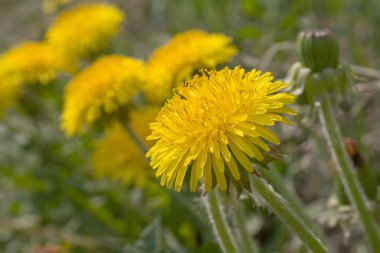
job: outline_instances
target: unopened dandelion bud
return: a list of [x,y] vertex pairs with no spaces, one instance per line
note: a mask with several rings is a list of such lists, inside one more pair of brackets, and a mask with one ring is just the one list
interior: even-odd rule
[[326,68],[336,68],[339,63],[339,46],[338,42],[336,38],[331,31],[327,29],[321,30],[308,30],[300,32],[297,39],[297,50],[301,60],[304,66],[310,68],[314,72],[319,72]]
[[298,35],[297,42],[297,49],[300,57],[300,61],[293,64],[288,73],[286,80],[291,86],[290,90],[297,96],[297,102],[300,104],[308,104],[312,106],[317,102],[321,102],[321,98],[323,94],[327,93],[338,102],[347,102],[352,91],[352,80],[349,69],[339,63],[339,48],[337,40],[330,30],[326,29],[322,30],[309,30],[303,31]]

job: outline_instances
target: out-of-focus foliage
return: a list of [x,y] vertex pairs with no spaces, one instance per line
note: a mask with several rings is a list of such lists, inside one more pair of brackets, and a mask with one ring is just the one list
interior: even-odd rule
[[[121,181],[95,177],[91,163],[97,141],[104,137],[104,131],[97,126],[90,132],[68,139],[60,128],[64,89],[70,79],[69,74],[61,74],[59,79],[46,86],[29,86],[4,88],[1,84],[6,79],[0,79],[0,111],[7,107],[0,124],[0,253],[30,253],[43,246],[56,245],[66,251],[78,253],[97,252],[157,252],[202,253],[219,251],[200,201],[200,193],[190,193],[186,190],[180,194],[164,189],[150,177],[153,182],[139,187]],[[269,70],[281,78],[297,59],[292,42],[301,28],[328,27],[338,35],[343,61],[380,69],[380,63],[380,2],[376,0],[361,1],[357,0],[292,0],[288,1],[266,0],[103,0],[119,7],[127,18],[117,35],[100,55],[92,54],[76,66],[82,69],[102,54],[120,54],[147,60],[155,49],[167,43],[173,35],[191,29],[200,29],[212,33],[222,33],[231,37],[239,52],[231,64],[240,65],[248,69],[255,68]],[[353,252],[364,244],[349,207],[331,204],[332,208],[324,212],[327,198],[333,193],[333,164],[329,162],[329,155],[318,137],[322,135],[312,115],[303,119],[297,118],[296,127],[275,129],[282,141],[281,149],[287,156],[284,162],[276,162],[274,167],[282,173],[284,181],[293,187],[305,204],[309,213],[323,222],[331,242],[343,252]],[[380,176],[379,142],[380,108],[379,84],[373,81],[380,73],[373,71],[359,81],[365,82],[357,87],[361,98],[355,97],[338,115],[345,136],[355,140],[364,164],[372,168],[378,183]],[[0,54],[23,42],[42,40],[48,28],[59,12],[82,2],[78,0],[28,0],[18,1],[0,0]],[[303,252],[299,243],[277,219],[259,208],[259,212],[252,212],[251,202],[241,201],[247,208],[247,225],[252,236],[258,242],[264,252]],[[102,158],[103,165],[117,157],[124,146],[115,145],[111,151]],[[148,135],[132,121],[132,126],[141,137]],[[138,96],[134,102],[138,104],[145,99]],[[226,213],[235,212],[230,207]],[[79,39],[86,35],[78,34]]]

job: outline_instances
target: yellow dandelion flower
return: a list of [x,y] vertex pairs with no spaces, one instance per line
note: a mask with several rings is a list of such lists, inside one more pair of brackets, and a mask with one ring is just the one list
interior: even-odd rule
[[73,134],[82,132],[87,127],[103,116],[114,113],[121,107],[126,106],[142,85],[145,77],[145,66],[142,61],[118,55],[105,56],[100,58],[72,79],[66,87],[64,97],[64,106],[62,118],[62,127],[66,132],[68,136],[72,136]]
[[150,125],[152,133],[147,139],[158,140],[146,155],[151,158],[151,165],[156,171],[156,177],[161,176],[161,184],[171,188],[175,178],[175,190],[180,191],[186,172],[191,167],[190,186],[191,191],[195,191],[198,182],[202,177],[207,193],[217,184],[222,191],[226,191],[229,179],[241,183],[253,170],[251,159],[263,161],[263,152],[270,152],[270,147],[263,139],[274,144],[279,144],[279,139],[268,127],[274,125],[277,121],[289,124],[292,123],[278,114],[280,113],[295,114],[294,110],[284,106],[295,101],[295,96],[284,93],[274,93],[288,85],[280,81],[272,82],[273,78],[269,72],[264,74],[255,70],[246,73],[244,69],[237,67],[233,70],[226,68],[220,71],[209,71],[200,76],[196,76],[177,89],[176,93],[162,108],[155,122]]
[[[99,178],[109,178],[116,181],[120,181],[127,185],[133,185],[139,187],[144,187],[147,183],[154,175],[146,159],[136,144],[120,124],[115,123],[106,129],[106,134],[104,138],[97,143],[95,152],[91,160],[95,176]],[[143,110],[135,110],[131,111],[130,116],[131,125],[141,139],[145,139],[150,132],[149,129],[149,123],[153,121],[159,111],[159,109],[155,107],[148,108]],[[145,141],[145,144],[150,146],[154,143]]]
[[169,97],[172,89],[178,84],[191,76],[194,71],[201,68],[211,68],[221,63],[228,61],[236,54],[237,50],[231,43],[231,39],[223,34],[212,34],[199,30],[191,30],[177,35],[165,45],[157,49],[150,58],[148,63],[148,67],[150,79],[147,83],[146,90],[147,97],[153,101],[162,101]]
[[120,25],[124,18],[122,11],[115,7],[107,4],[85,3],[86,4],[81,4],[74,8],[65,11],[61,13],[50,27],[46,35],[48,43],[49,43],[60,52],[67,57],[77,59],[77,58],[88,57],[104,49],[119,30]]
[[34,83],[46,84],[55,79],[57,70],[61,67],[60,62],[58,57],[54,50],[45,43],[37,42],[25,42],[11,49],[0,57],[0,76],[5,77],[13,82],[17,82],[21,84],[36,84]]

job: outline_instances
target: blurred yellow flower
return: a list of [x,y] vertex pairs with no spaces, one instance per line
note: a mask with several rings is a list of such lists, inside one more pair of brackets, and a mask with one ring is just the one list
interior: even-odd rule
[[57,70],[62,66],[57,55],[47,44],[39,42],[25,42],[11,49],[0,56],[0,76],[6,79],[1,81],[11,80],[14,82],[22,84],[46,84],[55,79]]
[[236,54],[237,50],[231,43],[231,39],[223,34],[212,34],[199,30],[191,30],[177,35],[165,45],[155,50],[148,62],[149,80],[147,84],[145,92],[149,100],[161,102],[170,96],[171,90],[181,82],[190,77],[193,72],[201,68],[211,68],[221,63],[228,61]]
[[[114,180],[123,182],[126,185],[133,185],[139,187],[144,187],[149,180],[154,176],[153,172],[149,167],[148,161],[138,147],[119,123],[115,123],[106,129],[106,134],[104,138],[96,144],[96,150],[91,159],[95,176],[99,178],[105,177]],[[145,140],[149,133],[149,123],[153,121],[159,112],[159,108],[154,107],[150,107],[143,110],[132,110],[130,113],[130,124],[140,138]],[[154,143],[148,141],[144,141],[146,145],[150,146]]]
[[145,66],[142,61],[135,59],[118,55],[103,56],[77,75],[70,81],[65,90],[64,99],[64,106],[62,118],[62,127],[69,137],[76,133],[80,133],[87,127],[103,116],[114,113],[122,107],[127,105],[143,84],[145,79]]
[[120,29],[120,25],[124,18],[122,11],[115,7],[108,4],[90,3],[79,4],[77,7],[62,12],[48,30],[46,36],[47,40],[56,50],[69,59],[74,59],[88,57],[106,48],[110,41]]
[[178,88],[175,95],[162,108],[155,122],[150,125],[152,132],[148,139],[157,141],[147,154],[151,159],[151,165],[156,171],[156,177],[161,176],[161,184],[171,188],[176,177],[175,190],[180,191],[185,175],[189,167],[191,168],[190,190],[195,191],[198,181],[203,178],[205,189],[208,193],[217,184],[222,192],[227,190],[229,181],[239,182],[253,172],[250,158],[260,161],[264,159],[262,151],[269,152],[270,148],[263,139],[275,144],[279,144],[279,138],[267,128],[277,122],[292,123],[278,114],[280,113],[295,114],[294,110],[284,106],[295,101],[295,96],[284,93],[274,93],[288,85],[279,81],[272,82],[273,78],[269,72],[261,75],[260,71],[253,70],[247,73],[243,68],[237,67],[233,70],[226,68],[220,71],[205,71],[201,77],[197,75]]
[[131,127],[137,134],[142,140],[146,146],[151,147],[155,142],[151,140],[146,140],[147,136],[151,134],[150,127],[149,129],[149,124],[154,121],[158,114],[160,110],[160,108],[155,106],[148,106],[148,107],[141,109],[135,109],[130,111],[129,113],[130,119],[130,123]]

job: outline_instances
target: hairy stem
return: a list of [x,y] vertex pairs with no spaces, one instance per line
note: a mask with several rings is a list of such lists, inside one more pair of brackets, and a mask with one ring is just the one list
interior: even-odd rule
[[308,226],[313,229],[318,236],[325,242],[328,241],[324,237],[321,231],[316,227],[314,223],[305,211],[305,209],[302,205],[301,200],[290,190],[286,186],[283,179],[275,169],[268,166],[266,167],[256,166],[256,168],[263,178],[266,179],[269,184],[271,184],[276,192],[280,192],[282,197],[286,199],[287,202],[292,206],[293,210],[298,217]]
[[300,219],[296,213],[291,207],[287,201],[280,195],[273,190],[273,189],[266,181],[259,177],[254,175],[250,175],[251,182],[252,192],[257,193],[266,203],[271,210],[278,215],[283,222],[299,237],[305,246],[315,253],[328,253],[329,251],[322,241],[311,228]]
[[218,191],[214,190],[207,194],[207,196],[203,198],[210,221],[213,228],[214,233],[218,243],[221,249],[224,253],[238,253],[239,251],[237,247],[237,244],[234,237],[233,237],[229,227],[227,223],[226,218],[221,205]]
[[335,117],[332,111],[329,95],[325,93],[321,104],[320,117],[322,125],[324,129],[331,153],[336,163],[336,167],[346,192],[350,200],[358,215],[366,234],[368,240],[373,252],[379,252],[380,248],[380,232],[374,219],[367,206],[367,199],[355,173],[353,165],[344,146],[338,125]]
[[236,203],[235,209],[233,213],[235,217],[236,227],[236,232],[240,234],[239,235],[241,239],[242,244],[241,246],[242,250],[239,252],[253,253],[257,252],[257,247],[254,243],[252,239],[251,239],[247,229],[247,226],[244,213],[244,208],[243,203]]

